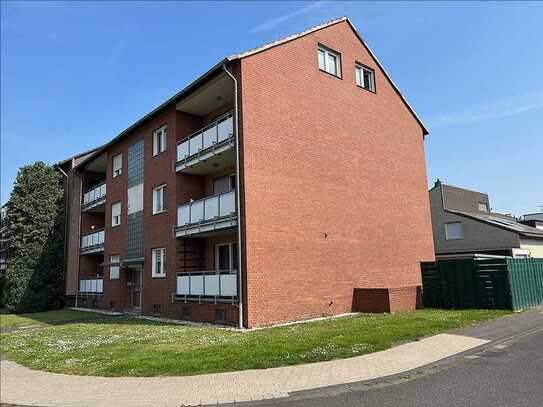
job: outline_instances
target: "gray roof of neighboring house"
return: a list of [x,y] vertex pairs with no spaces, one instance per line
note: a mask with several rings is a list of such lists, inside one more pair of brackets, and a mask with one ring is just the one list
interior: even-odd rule
[[524,236],[530,237],[543,238],[543,230],[525,225],[518,222],[512,217],[506,215],[495,213],[485,214],[487,213],[475,213],[452,210],[446,210],[446,211],[471,218],[475,220],[479,221],[514,232]]
[[[134,128],[159,111],[187,94],[204,80],[221,69],[224,64],[250,56],[274,47],[299,38],[319,30],[341,22],[347,22],[384,74],[386,78],[421,127],[424,136],[429,134],[428,130],[396,85],[392,80],[380,62],[358,32],[348,17],[344,16],[343,17],[326,22],[310,28],[306,30],[240,53],[226,57],[213,66],[212,68],[154,109],[139,119],[116,136],[107,143],[98,148],[95,152],[97,154],[121,138]],[[81,164],[80,161],[76,166]]]

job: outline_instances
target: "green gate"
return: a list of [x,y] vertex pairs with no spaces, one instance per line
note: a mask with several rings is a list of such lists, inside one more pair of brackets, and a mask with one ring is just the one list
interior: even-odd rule
[[528,259],[495,258],[491,259],[450,259],[421,263],[423,290],[423,304],[427,307],[453,309],[470,308],[524,309],[543,304],[543,259]]

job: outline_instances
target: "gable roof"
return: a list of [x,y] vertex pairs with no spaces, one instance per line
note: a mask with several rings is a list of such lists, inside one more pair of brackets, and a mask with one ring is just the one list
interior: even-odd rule
[[453,210],[445,210],[448,212],[473,219],[474,220],[478,221],[525,236],[530,237],[543,238],[543,230],[519,223],[513,218],[509,216],[497,213],[476,213]]
[[[93,154],[87,157],[87,160],[97,155],[111,145],[149,118],[166,107],[178,101],[199,85],[203,81],[219,71],[224,66],[238,60],[242,59],[305,36],[317,31],[343,22],[347,23],[378,66],[395,91],[419,124],[423,132],[423,136],[428,135],[429,133],[422,121],[395,84],[373,52],[365,42],[353,24],[348,17],[344,16],[339,18],[311,27],[301,32],[279,39],[249,50],[223,58],[205,73],[151,111],[139,119],[108,142],[95,150]],[[86,159],[76,164],[76,167],[86,161]]]
[[309,28],[304,31],[282,38],[252,49],[228,57],[227,59],[231,61],[251,56],[269,49],[300,38],[312,33],[339,23],[344,22],[348,24],[362,44],[374,60],[385,76],[395,91],[404,103],[421,127],[423,131],[423,135],[428,135],[429,133],[422,121],[403,95],[396,84],[392,80],[387,72],[376,56],[364,40],[354,25],[348,17],[344,16]]

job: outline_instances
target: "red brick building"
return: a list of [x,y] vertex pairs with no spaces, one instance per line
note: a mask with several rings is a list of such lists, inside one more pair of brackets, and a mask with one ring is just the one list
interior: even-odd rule
[[76,305],[140,312],[147,315],[231,324],[252,327],[353,311],[392,311],[416,307],[420,284],[420,262],[433,260],[434,254],[427,189],[423,140],[428,132],[348,19],[341,18],[242,54],[225,58],[202,76],[99,149],[60,164],[67,174],[69,218],[66,295]]

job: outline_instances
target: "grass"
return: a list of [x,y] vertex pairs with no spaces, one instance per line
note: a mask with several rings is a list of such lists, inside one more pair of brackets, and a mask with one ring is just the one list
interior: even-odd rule
[[452,329],[470,325],[507,314],[507,311],[489,310],[465,310],[457,311],[435,310],[420,310],[395,314],[368,314],[246,332],[207,327],[194,327],[156,322],[129,317],[110,317],[104,316],[97,320],[46,327],[42,329],[19,331],[1,334],[0,351],[10,359],[34,369],[71,374],[109,376],[140,376],[187,375],[293,365],[356,356],[386,349],[394,345]]
[[14,328],[26,326],[41,325],[53,322],[57,322],[82,319],[87,318],[96,317],[98,314],[90,312],[71,310],[58,310],[54,311],[41,312],[25,314],[0,314],[0,328],[4,329],[7,328]]

